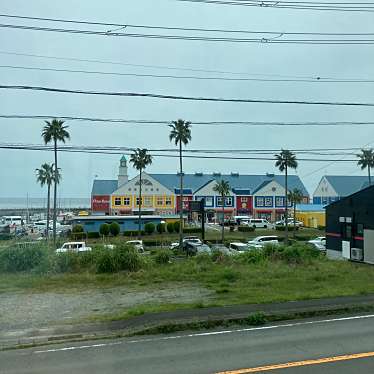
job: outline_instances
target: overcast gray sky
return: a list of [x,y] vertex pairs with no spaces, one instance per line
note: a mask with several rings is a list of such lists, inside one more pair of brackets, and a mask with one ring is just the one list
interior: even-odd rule
[[[267,74],[373,78],[373,45],[351,46],[212,43],[105,37],[0,29],[0,51],[144,64],[244,72],[251,74]],[[341,32],[374,32],[374,13],[325,12],[195,4],[166,0],[72,1],[54,2],[43,0],[24,1],[18,0],[2,0],[1,13],[110,22],[155,25],[258,30]],[[142,98],[127,98],[0,90],[0,114],[42,114],[139,119],[171,120],[181,118],[188,120],[215,121],[366,121],[373,120],[374,108],[222,103],[171,101]],[[179,95],[297,100],[351,101],[374,102],[373,84],[198,81],[26,71],[0,68],[1,84],[18,85],[33,85],[90,90],[129,91]],[[374,141],[374,127],[243,127],[205,127],[195,125],[192,130],[191,148],[304,148],[359,147]],[[162,148],[170,147],[167,125],[121,125],[98,123],[68,122],[72,145],[115,146]],[[119,156],[60,153],[59,157],[63,175],[60,193],[62,197],[88,197],[93,178],[116,178]],[[44,196],[45,192],[35,182],[34,170],[44,162],[52,162],[53,154],[48,152],[0,150],[0,197],[15,196]],[[167,70],[66,61],[60,61],[1,54],[1,65],[12,65],[108,71],[165,74]],[[205,160],[187,159],[185,163],[185,171],[258,173],[275,172],[274,162],[253,161]],[[1,142],[41,143],[42,120],[0,120]],[[323,174],[361,174],[354,163],[337,164],[300,162],[297,173],[302,177],[326,165],[323,170],[302,178],[311,194]],[[149,172],[176,172],[178,165],[176,159],[155,158]],[[42,25],[34,21],[19,21],[0,18],[2,23]],[[43,23],[42,26],[56,27],[56,24]],[[130,176],[136,175],[130,168]]]

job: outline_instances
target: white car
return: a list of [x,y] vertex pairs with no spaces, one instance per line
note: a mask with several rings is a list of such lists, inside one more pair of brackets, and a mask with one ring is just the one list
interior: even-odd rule
[[93,249],[90,247],[86,246],[86,243],[84,242],[66,242],[68,243],[64,243],[60,248],[56,249],[56,253],[65,253],[70,251],[73,252],[83,252],[90,251]]
[[326,237],[318,237],[314,239],[308,241],[308,243],[312,245],[317,249],[321,251],[326,251]]
[[[296,227],[303,227],[304,225],[305,224],[301,221],[296,220],[295,223]],[[275,223],[276,226],[284,226],[285,224],[285,220],[280,220]],[[294,225],[294,221],[293,218],[288,218],[288,226],[292,226]]]
[[241,220],[240,224],[242,225],[246,225],[250,227],[257,228],[273,228],[274,225],[265,219],[256,219],[250,218],[252,219],[245,219]]
[[258,236],[251,240],[248,240],[247,245],[252,248],[256,248],[260,249],[269,244],[274,245],[278,245],[279,243],[278,237],[276,236]]
[[236,253],[232,251],[235,251],[239,253],[242,253],[249,250],[249,248],[247,244],[246,243],[238,242],[233,242],[229,244],[229,250],[234,253]]
[[125,243],[126,245],[134,247],[137,251],[141,252],[145,252],[144,251],[143,241],[141,240],[132,240],[130,241],[126,241]]

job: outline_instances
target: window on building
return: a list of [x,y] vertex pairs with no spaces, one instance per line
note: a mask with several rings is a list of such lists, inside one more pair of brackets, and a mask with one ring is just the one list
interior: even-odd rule
[[275,203],[276,207],[284,207],[285,203],[284,205],[284,197],[276,197],[275,199]]
[[130,198],[129,197],[125,197],[123,200],[123,205],[125,206],[129,206],[130,204]]
[[158,206],[162,206],[163,204],[163,197],[159,196],[157,196],[156,199],[156,205]]
[[170,197],[166,197],[165,200],[165,205],[167,206],[171,206],[172,204],[172,198]]
[[272,207],[273,205],[273,198],[271,197],[266,197],[265,200],[265,207]]
[[248,202],[248,198],[246,197],[242,197],[241,200],[241,202]]
[[213,207],[214,204],[213,197],[206,197],[205,200],[205,206],[209,207]]
[[262,197],[256,197],[256,206],[259,207],[263,207],[264,205],[264,198]]
[[[139,201],[140,201],[138,196],[136,199],[136,205],[139,206]],[[141,205],[143,205],[143,197],[141,200]]]
[[148,196],[145,196],[143,202],[144,205],[147,206],[152,206],[152,197]]
[[116,206],[120,206],[121,204],[121,198],[120,197],[116,197],[114,201],[114,205]]
[[226,197],[225,202],[226,205],[228,206],[232,206],[232,197]]

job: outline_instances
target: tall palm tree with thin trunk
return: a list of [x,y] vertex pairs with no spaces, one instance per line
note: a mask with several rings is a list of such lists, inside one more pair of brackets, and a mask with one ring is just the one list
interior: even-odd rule
[[138,239],[142,238],[141,237],[141,218],[142,196],[142,173],[145,168],[152,163],[152,156],[148,153],[147,149],[141,149],[139,148],[134,151],[130,158],[130,162],[139,172],[139,186],[138,209]]
[[367,168],[368,172],[368,175],[369,185],[371,185],[371,170],[374,166],[374,153],[373,149],[362,149],[360,154],[356,155],[359,159],[359,160],[357,164],[361,167],[361,170]]
[[224,217],[225,204],[226,196],[228,196],[230,192],[230,185],[228,181],[222,180],[218,182],[217,181],[215,186],[213,187],[213,191],[218,192],[221,197],[222,205],[222,243],[224,243]]
[[182,248],[183,244],[183,165],[182,146],[187,145],[192,138],[191,135],[191,123],[180,119],[176,120],[178,121],[173,121],[171,125],[168,126],[172,128],[169,135],[170,142],[174,141],[175,145],[179,146],[180,180],[180,185],[179,198],[180,196],[179,205],[180,220],[179,231],[179,247]]
[[282,149],[280,153],[275,155],[276,161],[275,165],[281,172],[285,172],[285,214],[284,218],[285,222],[285,244],[288,245],[288,191],[288,169],[297,169],[298,163],[296,159],[296,155],[292,152],[290,150],[286,150]]
[[296,188],[294,188],[291,192],[290,190],[288,197],[289,201],[291,201],[293,206],[293,237],[295,237],[296,225],[296,205],[302,202],[303,200],[303,195],[302,191]]
[[42,131],[42,137],[46,145],[47,144],[53,141],[54,149],[54,172],[55,176],[54,181],[54,199],[53,203],[54,207],[53,216],[53,240],[54,246],[56,243],[56,233],[57,211],[57,194],[58,174],[59,172],[57,158],[57,145],[59,141],[64,143],[70,139],[70,135],[67,130],[68,126],[64,126],[64,121],[55,118],[51,121],[45,121],[46,125],[44,127]]
[[[49,232],[50,210],[50,191],[52,183],[54,183],[55,178],[54,165],[52,164],[45,163],[40,166],[42,167],[36,169],[36,174],[37,182],[39,182],[41,186],[47,185],[47,212],[46,235],[47,240],[48,238]],[[59,183],[61,176],[58,170],[57,179],[57,184]]]

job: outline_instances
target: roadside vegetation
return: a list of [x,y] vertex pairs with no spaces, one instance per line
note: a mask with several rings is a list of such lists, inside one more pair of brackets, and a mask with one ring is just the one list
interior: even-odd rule
[[302,243],[296,243],[289,246],[266,247],[262,250],[252,250],[239,255],[227,256],[217,252],[188,258],[165,249],[155,248],[142,255],[122,244],[112,250],[96,244],[91,252],[81,253],[57,253],[41,245],[33,248],[4,248],[0,250],[0,292],[79,292],[92,288],[106,288],[121,287],[133,290],[148,291],[159,289],[176,289],[183,284],[195,285],[210,291],[211,296],[194,303],[143,304],[128,308],[121,313],[98,317],[104,320],[112,320],[125,318],[149,312],[165,311],[186,308],[200,308],[210,306],[288,301],[327,297],[370,294],[374,292],[374,267],[341,261],[330,261],[318,251]]

